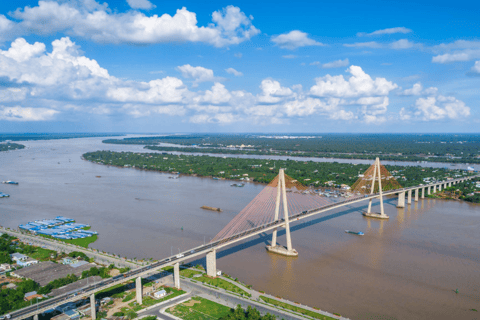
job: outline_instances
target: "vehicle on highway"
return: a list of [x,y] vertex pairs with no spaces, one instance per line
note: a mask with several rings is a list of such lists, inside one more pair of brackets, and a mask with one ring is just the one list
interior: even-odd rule
[[195,253],[195,250],[191,250],[190,253]]
[[179,254],[175,256],[177,257],[175,258],[181,258],[185,256],[183,254]]

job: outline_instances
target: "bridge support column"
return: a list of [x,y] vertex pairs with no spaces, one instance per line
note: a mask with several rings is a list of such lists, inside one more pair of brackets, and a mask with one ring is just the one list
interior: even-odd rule
[[411,204],[412,202],[412,190],[408,190],[407,193],[407,204]]
[[140,305],[144,302],[142,300],[143,296],[143,292],[142,279],[143,278],[139,277],[137,278],[136,279],[136,300],[139,305]]
[[[367,217],[369,217],[381,219],[389,219],[389,216],[388,216],[384,213],[383,198],[381,179],[382,175],[381,174],[381,167],[379,158],[377,157],[374,164],[374,170],[371,187],[370,194],[374,193],[375,186],[375,182],[379,183],[378,184],[378,189],[380,204],[380,213],[372,213],[371,210],[372,203],[373,199],[371,199],[370,198],[367,212],[363,212],[362,214]],[[374,180],[377,178],[378,181]]]
[[179,263],[175,263],[174,266],[174,284],[177,289],[180,289],[180,280],[179,267]]
[[39,320],[39,315],[37,314],[33,316],[33,320]]
[[[90,297],[90,301],[91,307],[90,305],[91,312],[91,316],[92,320],[95,320],[96,318],[96,309],[95,294],[92,294]],[[38,316],[37,319],[33,318],[35,319],[33,320],[38,320]]]
[[437,191],[437,187],[435,184],[433,187],[433,193],[436,193]]
[[426,198],[425,197],[425,188],[422,188],[421,200],[422,199]]
[[450,188],[452,186],[452,182],[449,182],[448,185]]
[[405,206],[405,192],[403,191],[399,193],[398,194],[397,208],[404,208]]
[[288,209],[286,191],[285,178],[284,169],[280,169],[279,172],[277,186],[277,193],[275,215],[275,221],[278,220],[280,200],[283,203],[285,227],[286,231],[286,237],[287,247],[280,246],[276,244],[277,230],[275,229],[272,236],[272,244],[265,247],[268,251],[276,253],[287,256],[298,256],[298,252],[294,249],[292,247],[291,237],[289,225]]
[[213,249],[211,252],[207,253],[206,258],[206,263],[207,275],[210,277],[215,277],[217,276],[216,272],[216,249]]
[[419,201],[419,191],[420,191],[419,189],[415,189],[415,196],[414,201],[417,202]]
[[442,185],[444,184],[440,184],[439,183],[438,188],[439,193],[442,189]]

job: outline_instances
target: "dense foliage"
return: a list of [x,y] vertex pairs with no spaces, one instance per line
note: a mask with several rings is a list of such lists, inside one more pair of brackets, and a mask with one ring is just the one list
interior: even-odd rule
[[256,308],[252,308],[251,306],[248,306],[247,310],[245,310],[240,306],[242,305],[237,305],[236,309],[231,309],[229,314],[219,319],[224,320],[274,320],[277,318],[273,315],[268,313],[263,316],[260,313]]
[[480,179],[478,178],[472,180],[463,182],[444,189],[444,193],[458,194],[460,199],[470,202],[476,203],[480,203],[480,187],[477,187],[478,182],[479,184]]
[[24,301],[24,295],[29,292],[38,290],[39,286],[37,283],[32,280],[25,280],[17,284],[16,282],[17,286],[15,289],[2,289],[0,292],[0,314],[5,314],[13,310],[16,310],[28,306],[31,302]]
[[110,277],[109,272],[109,268],[103,267],[98,268],[94,267],[93,267],[88,270],[83,271],[82,274],[82,278],[86,278],[92,276],[99,276],[103,278],[108,278]]
[[[277,160],[260,159],[226,158],[207,156],[177,155],[164,155],[156,153],[143,153],[99,151],[84,154],[83,158],[97,163],[125,167],[133,167],[148,170],[203,176],[212,176],[235,180],[248,177],[249,179],[257,182],[266,183],[270,182],[278,173],[278,168],[285,168],[288,175],[306,185],[324,186],[326,182],[332,181],[335,185],[344,184],[351,185],[358,179],[358,175],[365,172],[369,165],[305,161]],[[428,177],[443,181],[446,177],[454,177],[466,174],[464,171],[447,169],[395,166],[385,166],[394,175],[403,187],[413,186],[425,183],[423,179]]]
[[0,152],[3,151],[9,151],[17,149],[21,149],[25,148],[25,146],[20,144],[14,143],[0,143]]
[[[235,146],[246,145],[242,152],[252,152],[256,154],[267,154],[345,158],[352,159],[370,159],[379,154],[385,160],[459,162],[480,163],[479,155],[480,149],[480,135],[476,134],[331,134],[303,136],[270,136],[246,134],[235,134],[223,135],[217,134],[215,135],[190,135],[158,136],[134,138],[104,140],[105,143],[155,145],[166,143],[188,146],[197,146],[211,148],[220,148],[224,153],[227,146]],[[208,150],[217,153],[221,151],[215,150]],[[227,153],[236,152],[230,149]]]

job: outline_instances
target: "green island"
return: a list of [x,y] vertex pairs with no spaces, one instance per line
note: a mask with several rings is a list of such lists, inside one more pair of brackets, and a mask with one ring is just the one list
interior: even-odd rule
[[[97,151],[83,154],[83,159],[100,164],[139,169],[205,177],[214,177],[232,180],[244,180],[265,183],[269,183],[278,173],[278,168],[286,168],[287,174],[305,185],[311,185],[315,187],[326,186],[332,186],[344,184],[351,186],[358,178],[359,174],[363,174],[370,165],[326,162],[256,159],[232,158],[225,158],[209,156],[175,155],[165,155],[157,153],[144,153]],[[426,183],[424,179],[441,180],[469,175],[466,171],[457,169],[433,168],[413,166],[392,166],[385,166],[403,187],[415,186]]]
[[24,145],[15,143],[0,143],[0,152],[5,151],[9,151],[19,149],[24,149],[25,147]]
[[336,318],[329,317],[322,314],[318,313],[299,307],[273,299],[268,297],[262,296],[259,298],[268,303],[282,308],[296,312],[312,317],[316,319],[327,320],[333,320]]
[[[328,134],[303,136],[299,135],[284,136],[280,135],[240,134],[197,134],[193,135],[156,136],[119,139],[107,139],[102,142],[113,144],[133,144],[146,145],[146,148],[155,150],[205,153],[243,154],[260,155],[275,155],[305,157],[317,157],[351,159],[375,159],[378,155],[382,160],[423,162],[472,163],[480,163],[480,135],[476,134]],[[157,146],[161,143],[165,143],[183,146],[183,148],[177,148],[169,146]]]

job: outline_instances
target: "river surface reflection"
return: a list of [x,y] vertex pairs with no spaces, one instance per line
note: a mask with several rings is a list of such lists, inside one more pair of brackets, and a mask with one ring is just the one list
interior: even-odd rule
[[[355,205],[314,217],[291,225],[293,246],[300,253],[298,258],[289,258],[267,253],[264,247],[272,239],[270,234],[262,235],[217,253],[217,267],[226,273],[269,293],[355,319],[475,319],[479,315],[470,309],[480,310],[480,206],[462,202],[425,199],[404,209],[395,208],[396,199],[388,198],[385,205],[386,212],[391,218],[387,221],[366,219],[359,213],[368,203]],[[207,242],[263,189],[263,185],[250,183],[243,188],[230,188],[231,182],[193,177],[168,178],[169,174],[104,166],[81,160],[81,154],[90,151],[103,150],[144,152],[142,146],[104,145],[99,138],[23,142],[27,149],[0,153],[0,180],[13,180],[21,182],[18,186],[0,185],[0,191],[10,194],[10,198],[0,199],[0,224],[13,228],[28,221],[62,215],[90,224],[100,235],[93,247],[133,258],[153,257],[157,259]],[[220,213],[200,209],[202,205],[220,207],[224,211]],[[366,232],[363,237],[346,234],[345,229]],[[280,243],[285,244],[284,232],[280,232]]]

